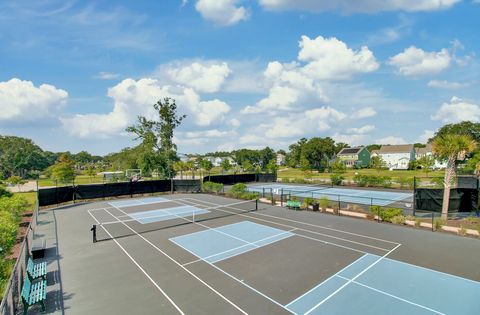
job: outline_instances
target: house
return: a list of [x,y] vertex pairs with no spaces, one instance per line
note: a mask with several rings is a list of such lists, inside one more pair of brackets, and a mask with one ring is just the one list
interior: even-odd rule
[[[416,148],[416,159],[419,159],[423,157],[428,156],[433,157],[432,144],[428,143],[424,148]],[[440,161],[436,159],[435,158],[435,163],[433,166],[433,168],[438,169],[442,168],[446,168],[447,164],[445,161]]]
[[369,151],[364,147],[356,147],[352,148],[344,148],[338,153],[336,157],[344,163],[348,168],[357,167],[361,168],[363,167],[367,167],[370,163],[371,156]]
[[371,154],[371,158],[378,156],[379,150],[372,150],[370,156]]
[[410,162],[415,160],[415,149],[413,144],[406,144],[402,145],[382,145],[376,154],[385,162],[386,166],[390,169],[404,170],[408,169]]
[[276,156],[276,164],[277,166],[281,166],[285,165],[285,155],[283,154],[278,153]]

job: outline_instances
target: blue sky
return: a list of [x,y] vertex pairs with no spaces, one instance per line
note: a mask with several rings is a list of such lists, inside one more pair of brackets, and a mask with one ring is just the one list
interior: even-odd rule
[[326,136],[354,145],[377,143],[389,144],[423,142],[444,124],[464,120],[480,121],[480,21],[480,0],[333,0],[327,1],[299,0],[81,1],[0,1],[0,133],[28,137],[47,150],[76,152],[83,150],[103,155],[134,144],[132,137],[124,132],[125,127],[134,123],[137,115],[152,117],[152,104],[158,99],[169,96],[176,99],[180,111],[188,116],[175,136],[180,152],[188,153],[270,146],[276,149],[285,149],[301,137]]

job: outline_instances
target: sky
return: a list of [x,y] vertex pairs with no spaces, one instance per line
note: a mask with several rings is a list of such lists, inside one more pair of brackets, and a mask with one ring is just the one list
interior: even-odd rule
[[264,148],[285,149],[302,137],[330,137],[350,145],[393,144],[424,142],[442,125],[467,120],[480,122],[480,0],[262,0],[74,1],[56,0],[28,1],[0,1],[0,134],[29,137],[46,150],[77,152],[83,150],[102,155],[135,145],[132,135],[125,132],[126,127],[135,123],[138,115],[154,119],[153,103],[166,97],[175,98],[179,113],[188,115],[174,134],[180,153],[201,153],[242,148]]

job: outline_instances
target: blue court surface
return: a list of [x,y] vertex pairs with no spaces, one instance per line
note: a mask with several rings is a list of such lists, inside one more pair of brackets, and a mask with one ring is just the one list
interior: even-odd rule
[[159,197],[148,197],[150,198],[133,199],[117,201],[112,201],[107,203],[113,207],[119,208],[126,207],[143,205],[148,204],[158,203],[172,201],[170,200],[165,198]]
[[209,213],[209,211],[192,206],[181,206],[177,207],[164,209],[152,210],[132,213],[127,215],[142,224],[146,224],[156,222],[169,220],[177,218],[183,218],[196,215]]
[[345,188],[333,188],[313,186],[277,184],[257,185],[251,185],[247,187],[251,191],[268,194],[272,193],[276,195],[287,194],[303,198],[317,198],[326,197],[332,201],[372,205],[386,206],[392,203],[405,200],[407,203],[411,203],[413,196],[412,194],[387,191]]
[[294,314],[407,314],[411,315],[422,314],[478,314],[480,309],[480,282],[474,281],[370,254],[366,254],[351,264],[285,306]]
[[[480,306],[480,282],[475,281],[390,259],[386,257],[366,253],[345,267],[286,304],[275,303],[294,314],[396,314],[400,315],[443,314],[479,314]],[[195,261],[186,264],[202,261],[213,264],[286,239],[299,234],[248,221],[226,225],[176,237],[169,240],[199,258]]]
[[213,263],[241,254],[284,239],[294,235],[293,233],[248,221],[243,221],[235,224],[226,225],[172,238],[169,240],[171,241],[199,258],[209,263]]

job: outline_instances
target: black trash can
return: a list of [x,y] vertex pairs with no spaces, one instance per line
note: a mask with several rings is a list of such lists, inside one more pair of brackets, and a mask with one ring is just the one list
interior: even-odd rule
[[319,203],[317,202],[313,202],[312,204],[311,202],[312,208],[312,210],[315,211],[319,211]]

